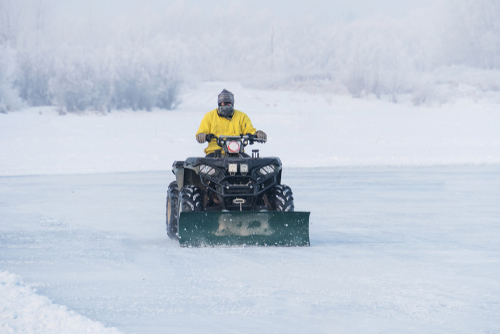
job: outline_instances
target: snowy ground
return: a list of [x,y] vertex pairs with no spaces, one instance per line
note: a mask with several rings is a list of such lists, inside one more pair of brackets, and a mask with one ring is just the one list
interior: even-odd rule
[[[131,112],[59,116],[54,109],[36,108],[0,116],[0,333],[104,332],[147,333],[321,332],[500,333],[500,206],[500,106],[462,101],[452,105],[418,107],[319,94],[248,90],[232,84],[207,83],[186,92],[179,111]],[[281,156],[285,166],[283,181],[294,189],[297,210],[311,211],[311,248],[255,248],[181,249],[167,238],[164,230],[166,185],[174,178],[169,170],[173,160],[200,155],[203,147],[195,142],[194,134],[204,113],[214,107],[216,95],[223,87],[236,92],[236,107],[249,114],[255,126],[268,132],[270,142],[259,146],[262,155]]]
[[24,283],[18,275],[11,274],[6,271],[0,273],[0,296],[2,297],[0,301],[0,333],[48,333],[52,334],[61,333],[107,333],[114,334],[121,333],[115,328],[106,328],[101,323],[94,321],[70,311],[64,306],[53,304],[47,297],[41,296],[36,294],[36,289]]
[[234,92],[236,108],[247,113],[256,128],[266,131],[269,136],[268,144],[258,146],[264,155],[279,156],[287,167],[312,167],[393,165],[421,166],[451,164],[483,164],[500,163],[500,105],[475,103],[468,100],[459,101],[452,105],[414,107],[406,104],[395,104],[377,100],[370,101],[343,96],[277,91],[264,91],[245,89],[236,84],[208,83],[187,91],[182,97],[183,102],[177,111],[133,112],[115,112],[105,115],[73,115],[59,116],[55,110],[34,108],[25,111],[0,115],[0,175],[28,175],[165,170],[171,166],[172,161],[202,154],[204,146],[197,143],[194,137],[204,113],[215,108],[217,95],[224,87]]
[[482,167],[357,168],[288,169],[283,178],[294,190],[298,210],[311,210],[311,248],[248,248],[182,249],[167,239],[164,229],[164,199],[166,186],[171,177],[168,172],[152,172],[83,175],[0,177],[0,207],[2,230],[0,234],[0,269],[21,275],[26,282],[37,283],[38,293],[84,316],[129,333],[252,333],[256,332],[297,333],[312,332],[333,333],[496,333],[500,331],[500,206],[500,170],[498,166]]

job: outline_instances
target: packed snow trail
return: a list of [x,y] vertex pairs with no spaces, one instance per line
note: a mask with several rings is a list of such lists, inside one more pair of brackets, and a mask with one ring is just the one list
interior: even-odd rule
[[169,171],[113,174],[6,177],[0,178],[0,270],[20,275],[27,284],[37,284],[37,293],[81,315],[128,333],[235,333],[274,332],[301,333],[308,332],[331,333],[447,333],[500,332],[500,206],[500,166],[475,167],[284,169],[282,181],[293,188],[297,210],[311,210],[311,248],[217,248],[183,249],[167,238],[165,228],[165,199],[167,186],[174,176]]

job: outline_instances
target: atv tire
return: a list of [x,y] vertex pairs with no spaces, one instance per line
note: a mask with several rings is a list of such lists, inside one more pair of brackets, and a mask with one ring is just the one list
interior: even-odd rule
[[285,185],[275,185],[272,189],[269,201],[273,210],[273,211],[292,212],[294,211],[294,203],[293,194],[291,188]]
[[166,211],[166,226],[167,234],[171,239],[178,240],[178,216],[179,192],[177,182],[174,181],[169,185],[167,194]]
[[201,189],[196,186],[189,185],[182,188],[179,195],[179,216],[181,212],[201,212],[203,205],[202,206],[203,197]]

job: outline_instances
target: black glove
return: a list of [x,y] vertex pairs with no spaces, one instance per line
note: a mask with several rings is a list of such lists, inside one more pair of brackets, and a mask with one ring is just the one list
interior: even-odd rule
[[206,140],[206,134],[204,133],[200,133],[196,135],[196,140],[201,144],[205,142]]

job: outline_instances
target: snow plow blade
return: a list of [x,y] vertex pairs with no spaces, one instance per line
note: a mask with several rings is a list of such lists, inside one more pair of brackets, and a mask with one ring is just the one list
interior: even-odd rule
[[181,212],[179,220],[179,242],[181,247],[203,247],[228,246],[309,246],[309,218],[310,212]]

